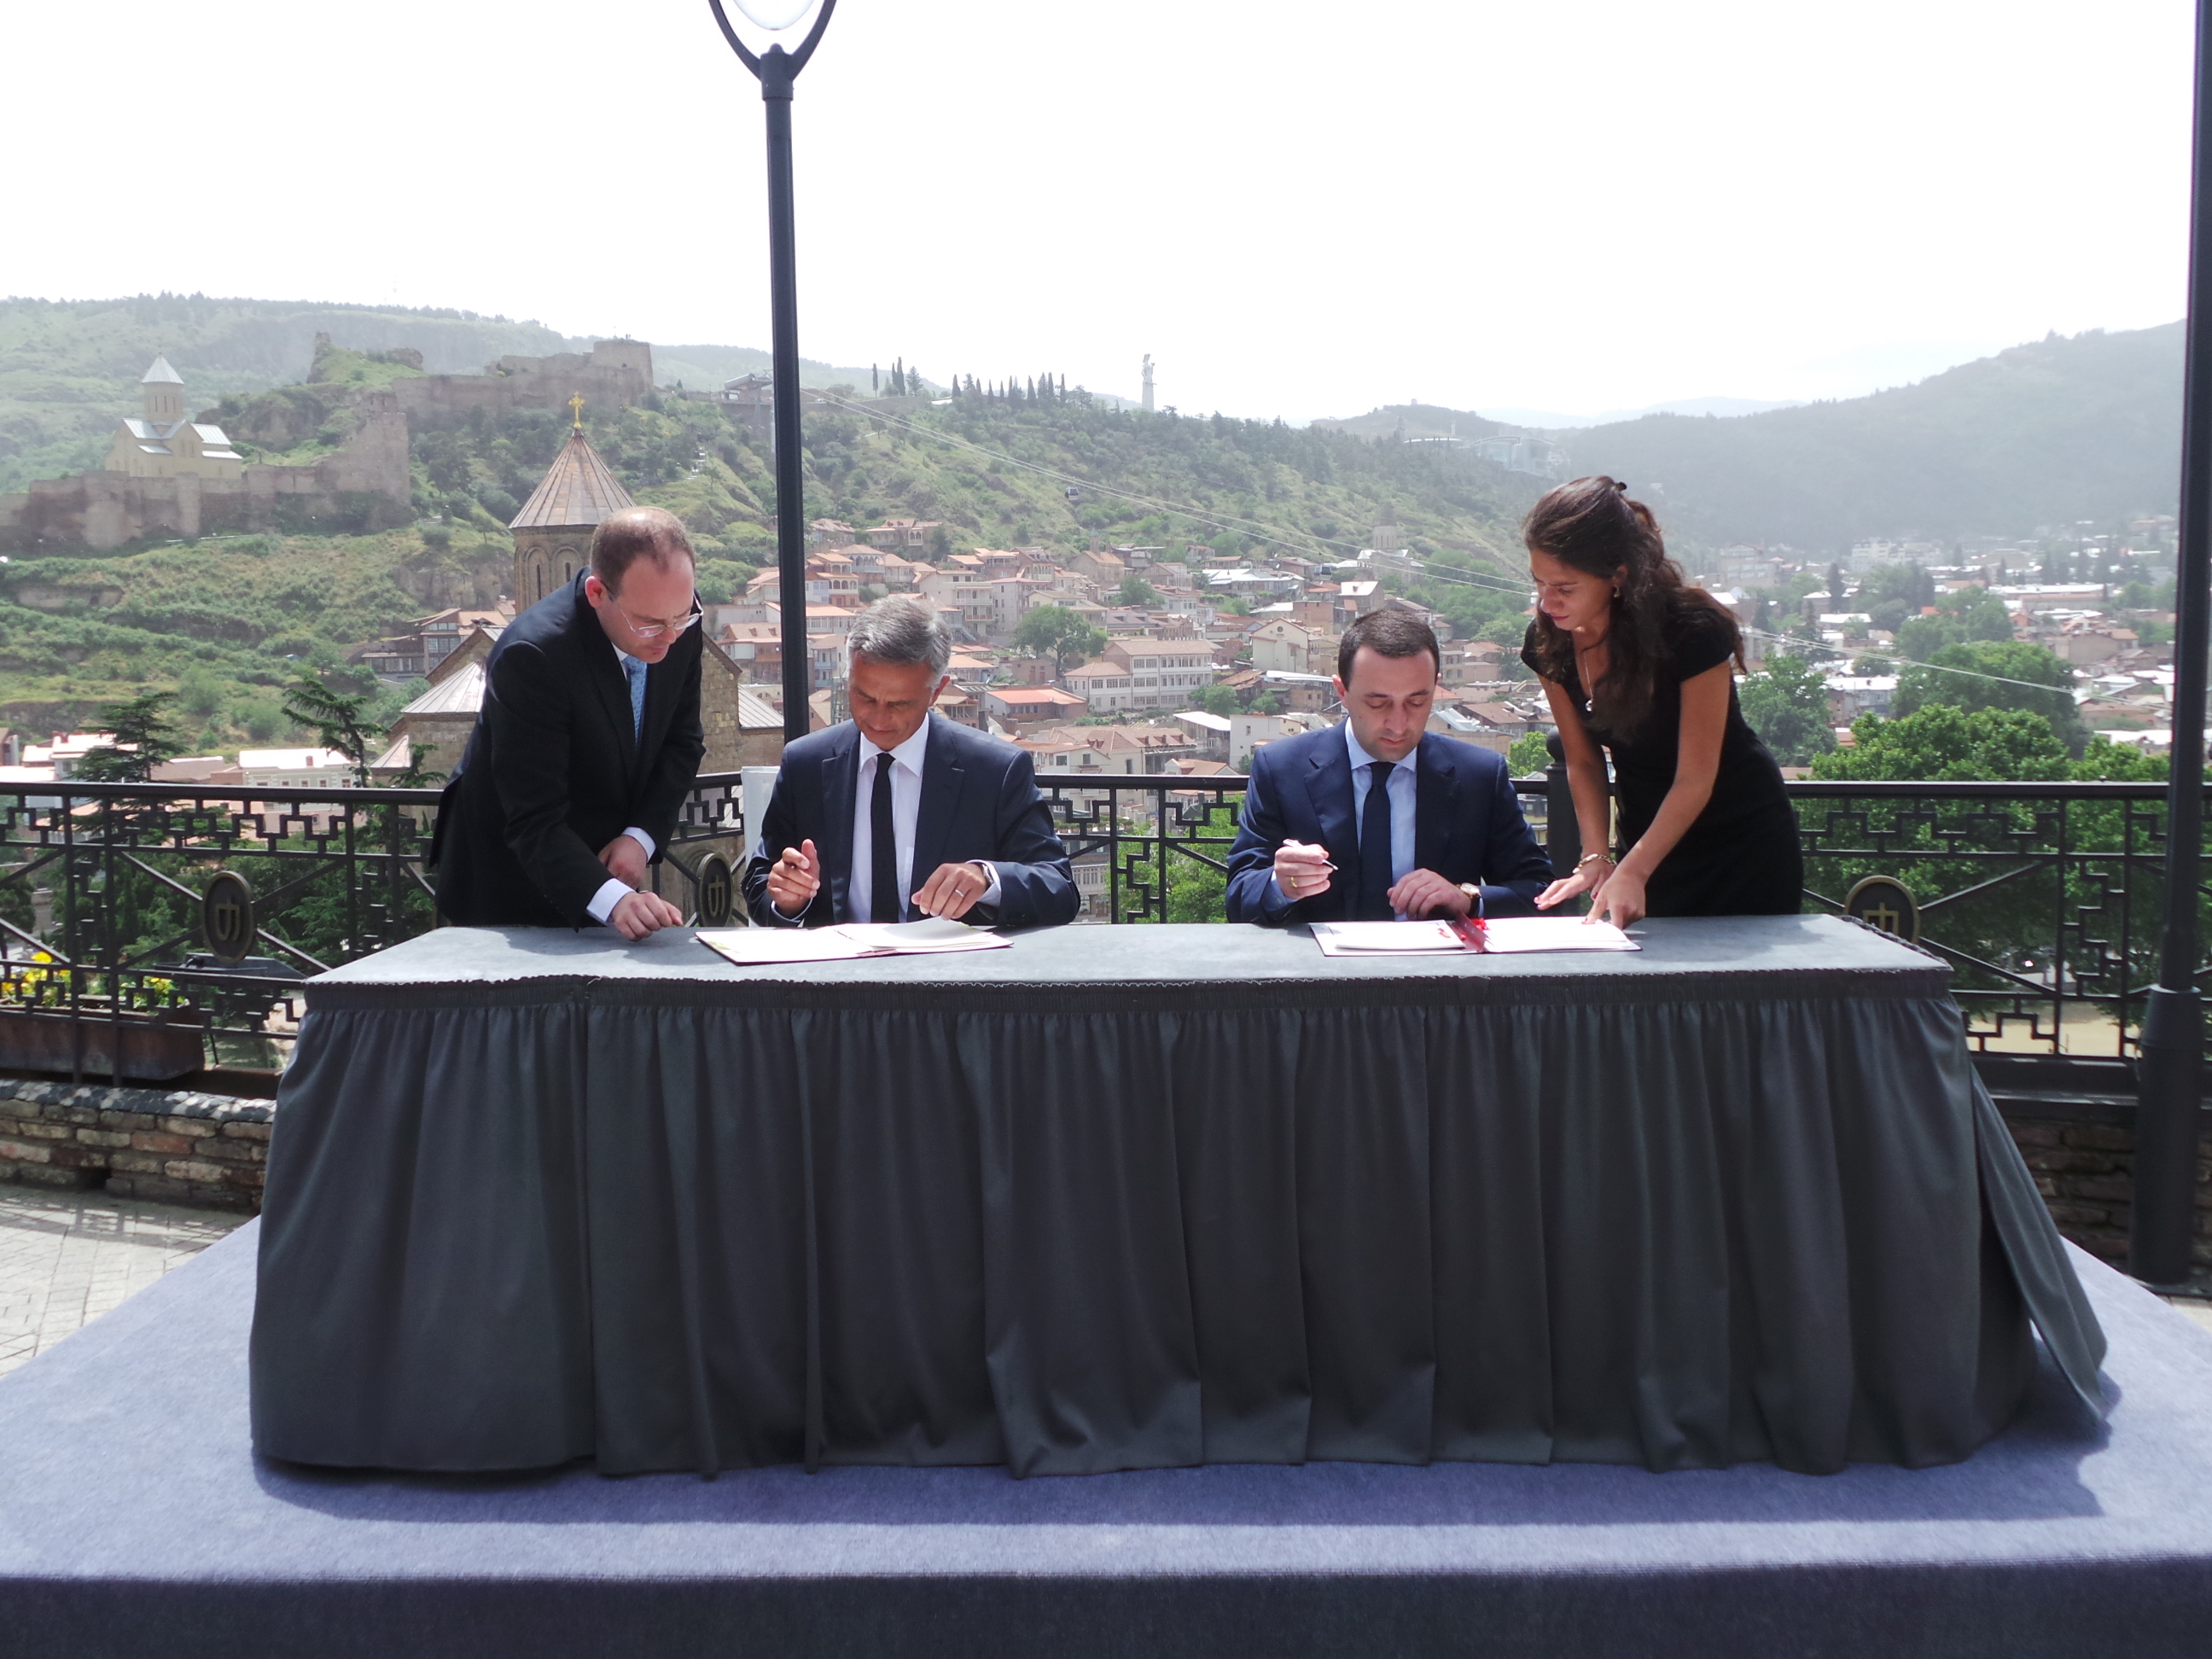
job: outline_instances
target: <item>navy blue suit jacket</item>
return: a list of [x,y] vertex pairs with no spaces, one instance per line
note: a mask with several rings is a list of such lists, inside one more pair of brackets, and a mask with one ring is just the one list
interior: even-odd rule
[[[1344,731],[1334,726],[1265,745],[1254,757],[1240,830],[1229,858],[1227,918],[1273,925],[1346,920],[1359,865],[1352,769]],[[1502,757],[1490,751],[1430,732],[1415,750],[1417,787],[1414,863],[1453,882],[1480,884],[1486,915],[1532,914],[1534,898],[1553,878],[1551,866],[1527,826]],[[1325,847],[1337,868],[1326,893],[1293,904],[1272,883],[1273,861],[1277,849],[1289,839]]]
[[[915,890],[945,862],[986,861],[996,866],[1001,898],[995,910],[979,906],[963,920],[1007,928],[1072,922],[1080,904],[1066,848],[1051,829],[1049,810],[1035,784],[1031,757],[1022,749],[931,714],[911,871]],[[762,926],[821,926],[858,921],[848,902],[860,740],[858,726],[848,720],[787,745],[744,885],[750,912]],[[812,838],[822,866],[823,886],[808,909],[796,919],[779,915],[766,891],[769,870],[785,848],[799,846]],[[920,919],[908,892],[902,919]]]
[[446,921],[466,926],[521,924],[580,927],[592,921],[587,907],[608,877],[597,852],[633,825],[651,836],[661,859],[706,750],[701,713],[702,630],[689,629],[647,673],[641,737],[634,730],[629,687],[611,643],[584,592],[585,572],[508,623],[486,660],[486,694],[462,763],[442,793],[430,859],[437,872],[437,905]]

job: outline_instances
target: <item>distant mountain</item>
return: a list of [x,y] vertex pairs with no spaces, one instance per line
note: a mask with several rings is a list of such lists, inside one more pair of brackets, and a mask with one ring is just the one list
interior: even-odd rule
[[[538,323],[458,311],[162,295],[91,301],[0,300],[0,493],[20,489],[30,478],[58,476],[97,465],[115,421],[140,411],[139,380],[155,355],[164,354],[184,378],[191,409],[206,408],[228,394],[258,392],[300,380],[307,374],[317,332],[329,332],[336,344],[370,352],[409,346],[422,351],[426,368],[434,373],[474,373],[499,356],[589,349],[592,337],[568,336]],[[766,351],[722,346],[655,346],[657,378],[665,385],[681,380],[696,388],[769,367]],[[801,360],[802,384],[867,386],[868,370]]]
[[1705,544],[1778,543],[1831,553],[1867,537],[1949,538],[1979,534],[2021,537],[2089,522],[2102,530],[2135,516],[2174,513],[2178,496],[2183,324],[2142,330],[2046,337],[1872,397],[1802,405],[1727,419],[1664,414],[1580,429],[1565,439],[1572,474],[1611,473],[1651,499],[1669,529]]
[[1539,410],[1497,407],[1487,412],[1492,419],[1514,426],[1547,430],[1560,430],[1597,426],[1657,414],[1730,417],[1802,406],[1796,400],[1765,401],[1729,397],[1703,397],[1662,403],[1638,409],[1609,410],[1593,415],[1574,415]]
[[1463,439],[1487,435],[1500,430],[1500,422],[1473,411],[1417,404],[1381,406],[1362,416],[1338,418],[1320,418],[1309,422],[1315,428],[1343,432],[1371,439],[1397,436],[1408,440],[1456,437]]

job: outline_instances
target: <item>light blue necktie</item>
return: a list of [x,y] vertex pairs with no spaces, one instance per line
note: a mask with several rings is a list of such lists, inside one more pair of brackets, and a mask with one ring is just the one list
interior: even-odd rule
[[645,700],[647,665],[641,660],[624,654],[622,659],[623,666],[629,681],[629,699],[633,718],[633,741],[641,741],[642,717]]

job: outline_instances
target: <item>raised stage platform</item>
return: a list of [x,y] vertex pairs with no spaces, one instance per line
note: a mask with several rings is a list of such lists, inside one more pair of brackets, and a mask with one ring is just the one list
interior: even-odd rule
[[349,1477],[257,1463],[247,1449],[246,1352],[258,1227],[248,1227],[0,1382],[0,1654],[52,1656],[459,1655],[2198,1655],[2212,1650],[2212,1336],[2087,1257],[2075,1258],[2110,1340],[2110,1422],[2097,1427],[2048,1373],[2022,1419],[1966,1464],[1918,1472],[1868,1465],[1823,1478],[1758,1466],[1667,1474],[1601,1466],[1226,1467],[1016,1481],[1002,1469],[770,1471],[608,1480],[579,1469],[518,1480]]

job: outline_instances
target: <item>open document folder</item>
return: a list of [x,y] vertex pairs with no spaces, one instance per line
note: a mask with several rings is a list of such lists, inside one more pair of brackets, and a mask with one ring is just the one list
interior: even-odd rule
[[1512,954],[1552,951],[1635,951],[1642,946],[1617,927],[1607,923],[1587,923],[1575,916],[1535,916],[1473,921],[1365,921],[1311,924],[1312,932],[1324,955],[1352,957],[1370,955],[1474,953]]
[[735,964],[751,965],[855,959],[870,957],[1006,949],[1010,940],[944,917],[897,924],[846,924],[816,929],[754,927],[699,931],[697,940]]

